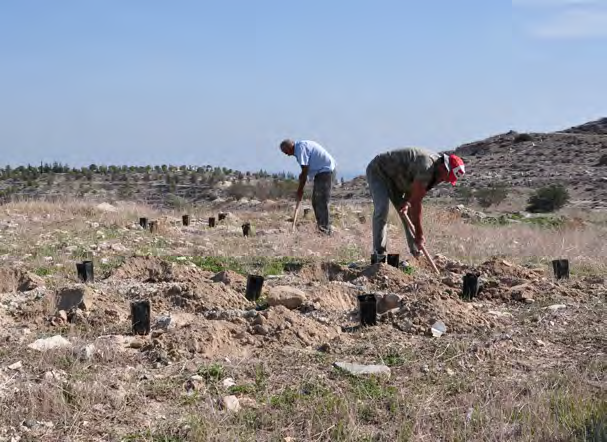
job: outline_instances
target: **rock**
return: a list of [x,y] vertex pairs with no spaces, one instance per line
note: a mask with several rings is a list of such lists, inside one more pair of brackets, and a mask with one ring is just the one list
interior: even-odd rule
[[554,311],[567,308],[566,307],[566,305],[562,304],[554,304],[544,308],[547,310]]
[[377,301],[377,306],[376,306],[378,314],[382,314],[390,310],[397,309],[400,305],[401,299],[398,295],[394,294],[386,294]]
[[269,331],[264,325],[256,325],[254,326],[253,327],[253,333],[255,334],[262,335],[266,335],[270,332]]
[[68,321],[68,316],[66,311],[64,310],[59,310],[56,315],[56,319],[57,318],[64,322],[64,323]]
[[253,325],[263,325],[267,322],[266,318],[262,315],[258,315],[254,318],[253,323]]
[[92,360],[96,351],[96,349],[95,345],[91,343],[78,349],[78,350],[74,352],[77,357],[80,361],[84,362]]
[[18,362],[12,364],[7,367],[11,370],[20,370],[22,367],[23,366],[22,361],[18,361]]
[[306,294],[301,290],[292,287],[284,286],[278,286],[270,289],[267,299],[269,306],[276,306],[281,305],[289,309],[295,309],[302,305],[302,304],[306,299]]
[[430,329],[432,336],[437,337],[439,337],[443,335],[447,330],[446,326],[443,322],[439,320],[434,323]]
[[212,281],[218,283],[220,282],[229,285],[230,281],[229,274],[227,271],[222,271],[214,275],[211,279]]
[[233,378],[225,378],[222,382],[223,387],[227,389],[237,384],[235,382]]
[[44,280],[37,275],[27,272],[21,275],[18,282],[18,291],[23,292],[27,292],[44,286]]
[[172,320],[171,316],[166,315],[162,315],[157,317],[155,322],[153,326],[154,329],[168,330],[172,322]]
[[27,346],[30,348],[39,351],[45,351],[58,348],[66,348],[71,347],[71,343],[60,335],[56,335],[48,338],[39,339],[32,343]]
[[391,373],[390,367],[383,365],[363,365],[354,363],[342,362],[335,362],[333,366],[354,375],[385,375],[389,377]]
[[116,252],[120,252],[119,253],[128,251],[128,248],[123,245],[119,243],[115,243],[110,246],[110,249]]
[[241,409],[239,401],[237,397],[233,395],[228,395],[230,396],[224,396],[222,399],[222,404],[223,408],[229,411],[233,412],[237,412]]
[[61,290],[57,294],[57,301],[56,308],[59,310],[63,310],[68,311],[74,308],[78,308],[82,310],[90,310],[92,306],[93,292],[90,288],[84,285],[78,285],[71,287],[67,287]]
[[487,313],[494,316],[499,317],[512,317],[512,314],[509,312],[503,312],[499,311],[489,310]]
[[324,343],[318,347],[318,351],[325,353],[329,353],[331,351],[331,347],[329,343]]
[[118,209],[114,206],[108,203],[102,203],[98,205],[97,204],[97,209],[106,212],[117,212]]

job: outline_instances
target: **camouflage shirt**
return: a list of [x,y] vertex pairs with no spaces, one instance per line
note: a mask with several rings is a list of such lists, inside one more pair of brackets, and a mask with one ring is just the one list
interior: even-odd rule
[[429,191],[436,183],[436,176],[437,170],[434,165],[442,156],[422,148],[411,147],[390,151],[376,156],[369,165],[371,168],[383,178],[389,189],[392,199],[399,204],[403,202],[411,195],[412,187],[414,181],[420,181]]

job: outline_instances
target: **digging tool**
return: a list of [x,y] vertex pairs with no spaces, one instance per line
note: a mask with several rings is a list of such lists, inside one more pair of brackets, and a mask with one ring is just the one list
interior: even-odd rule
[[[430,263],[437,274],[440,274],[440,272],[436,266],[434,262],[427,251],[424,245],[422,245],[421,250]],[[409,217],[408,218],[407,210],[401,212],[402,215],[405,219],[414,236],[415,234],[415,229]]]
[[296,206],[293,218],[292,231],[295,231],[296,222],[298,213],[300,208],[301,200],[298,200]]

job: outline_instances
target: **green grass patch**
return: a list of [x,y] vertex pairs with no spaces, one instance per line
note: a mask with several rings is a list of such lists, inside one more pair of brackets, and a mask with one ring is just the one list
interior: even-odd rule
[[253,384],[245,384],[241,385],[236,385],[232,386],[228,389],[229,393],[234,395],[241,394],[241,395],[254,394],[256,391],[256,386]]
[[50,275],[53,274],[53,268],[45,267],[39,267],[35,269],[34,269],[33,273],[41,277],[45,277]]
[[224,367],[221,364],[215,363],[207,366],[203,366],[199,367],[197,371],[198,375],[202,376],[207,382],[217,382],[225,377]]

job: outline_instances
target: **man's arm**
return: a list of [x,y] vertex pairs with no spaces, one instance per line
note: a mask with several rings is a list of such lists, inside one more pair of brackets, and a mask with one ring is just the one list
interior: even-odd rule
[[299,184],[297,192],[297,201],[301,201],[303,197],[304,188],[306,183],[308,174],[309,166],[306,165],[301,167],[302,170],[299,177]]
[[413,182],[411,195],[402,209],[410,208],[408,211],[411,221],[415,228],[416,239],[423,239],[422,212],[422,201],[427,192],[424,184],[417,180]]

